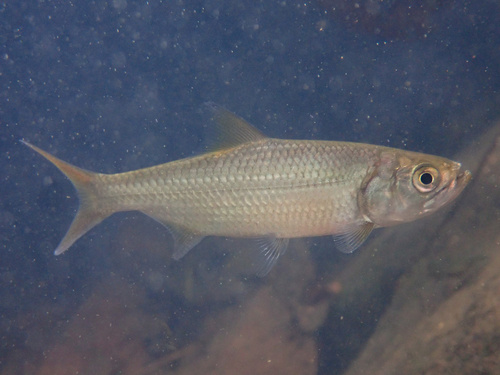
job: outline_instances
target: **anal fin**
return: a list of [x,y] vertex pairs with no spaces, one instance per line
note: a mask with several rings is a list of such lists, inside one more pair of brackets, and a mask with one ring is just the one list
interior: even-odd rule
[[168,229],[172,236],[174,240],[174,251],[172,256],[175,260],[179,260],[184,256],[202,240],[205,236],[195,233],[187,228],[171,223],[166,219],[163,216],[160,212],[150,211],[152,212],[144,211],[142,212],[144,213],[158,222]]
[[174,251],[172,256],[174,260],[178,260],[185,256],[188,252],[198,244],[205,237],[196,234],[184,228],[179,227],[171,225],[165,226],[168,228],[174,239],[175,243]]

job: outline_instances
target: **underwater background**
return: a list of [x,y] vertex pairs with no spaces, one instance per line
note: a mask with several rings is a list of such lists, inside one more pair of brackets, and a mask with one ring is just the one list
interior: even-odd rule
[[[212,0],[131,1],[78,1],[1,1],[0,6],[0,374],[361,374],[444,374],[500,374],[500,273],[498,251],[500,130],[500,5],[497,1],[381,0],[248,1]],[[165,228],[139,213],[119,213],[91,231],[62,256],[52,255],[79,206],[74,188],[61,173],[18,141],[24,139],[81,168],[108,173],[128,171],[202,153],[209,123],[200,108],[207,100],[220,103],[272,137],[339,140],[371,143],[434,154],[460,160],[473,171],[474,182],[449,210],[427,219],[380,232],[354,255],[337,253],[331,238],[293,240],[289,251],[266,278],[257,278],[247,267],[253,256],[249,241],[209,238],[179,262],[171,260],[172,239]]]

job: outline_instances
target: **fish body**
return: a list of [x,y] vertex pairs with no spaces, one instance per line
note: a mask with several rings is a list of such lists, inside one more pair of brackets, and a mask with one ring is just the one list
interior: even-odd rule
[[175,240],[174,258],[180,258],[206,236],[247,237],[258,238],[264,257],[258,274],[263,275],[269,271],[286,248],[290,238],[334,235],[337,247],[342,251],[351,252],[361,245],[373,228],[389,226],[413,220],[435,211],[458,196],[470,179],[470,172],[462,170],[460,164],[441,157],[374,145],[346,142],[303,140],[288,140],[268,138],[243,120],[221,107],[211,104],[210,108],[221,135],[218,148],[208,153],[126,173],[104,174],[89,172],[70,165],[34,146],[24,142],[52,162],[67,175],[76,187],[80,197],[80,208],[69,230],[54,253],[60,254],[66,250],[82,235],[105,218],[116,212],[138,210],[157,220],[169,229]]
[[363,219],[357,204],[357,189],[362,183],[378,152],[376,148],[364,149],[355,144],[314,141],[295,141],[275,139],[265,139],[255,142],[247,143],[232,149],[202,155],[132,172],[101,176],[101,181],[97,183],[99,206],[106,207],[109,212],[120,210],[139,210],[161,221],[184,227],[195,233],[205,236],[254,237],[270,234],[280,238],[317,236],[336,233],[347,224]]

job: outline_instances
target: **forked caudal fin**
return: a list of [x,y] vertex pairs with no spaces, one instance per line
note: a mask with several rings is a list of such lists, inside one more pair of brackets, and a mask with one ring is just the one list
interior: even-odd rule
[[94,182],[98,174],[76,167],[57,158],[35,146],[23,140],[20,141],[41,155],[51,162],[62,172],[68,177],[76,189],[79,197],[80,204],[79,209],[68,231],[54,252],[57,256],[65,251],[77,240],[88,231],[111,214],[113,212],[103,212],[98,209],[97,195]]

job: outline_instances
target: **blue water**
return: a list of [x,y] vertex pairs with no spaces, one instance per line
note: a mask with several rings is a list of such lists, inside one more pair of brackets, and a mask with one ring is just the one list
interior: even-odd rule
[[[225,255],[190,254],[184,266],[171,262],[168,233],[139,214],[121,215],[108,220],[75,244],[66,255],[55,257],[51,254],[70,223],[78,204],[72,186],[57,170],[18,142],[21,137],[80,167],[108,173],[131,170],[193,155],[203,149],[207,119],[199,109],[205,101],[214,101],[244,117],[267,134],[277,137],[360,141],[452,156],[488,127],[490,121],[499,115],[500,61],[499,5],[494,2],[424,2],[416,8],[408,8],[408,1],[398,0],[353,8],[350,1],[249,1],[216,0],[158,1],[99,0],[86,2],[46,1],[10,1],[0,4],[0,219],[0,371],[17,367],[12,364],[29,363],[36,367],[46,359],[45,348],[54,346],[65,332],[64,325],[110,274],[119,274],[131,284],[141,284],[147,292],[146,303],[156,315],[164,314],[179,348],[196,341],[207,315],[218,313],[264,283],[246,275],[240,282],[217,287],[217,278],[226,261]],[[345,369],[362,344],[346,349],[324,332],[318,334],[322,345],[346,356],[342,358],[319,356],[319,374]],[[157,356],[171,349],[155,344]],[[361,342],[369,335],[370,329],[363,329]]]

